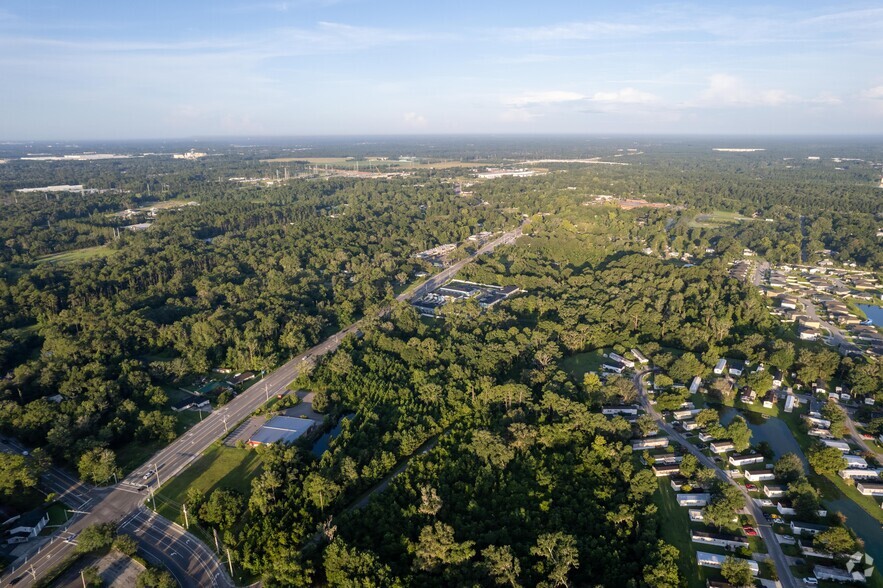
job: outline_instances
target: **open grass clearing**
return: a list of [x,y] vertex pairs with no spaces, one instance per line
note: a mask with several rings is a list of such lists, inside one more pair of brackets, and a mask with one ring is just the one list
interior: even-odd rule
[[73,263],[111,256],[119,252],[119,250],[112,249],[105,245],[90,247],[41,256],[36,259],[37,263]]
[[564,358],[560,363],[561,369],[571,374],[577,381],[581,382],[587,372],[596,372],[600,369],[604,359],[602,350],[596,350],[577,354]]
[[660,534],[662,539],[679,550],[678,566],[681,573],[686,579],[688,588],[706,588],[707,569],[696,566],[696,551],[691,540],[691,530],[689,520],[688,509],[678,506],[674,493],[667,478],[658,478],[658,488],[653,498],[658,509],[660,524]]
[[234,490],[247,497],[250,492],[251,480],[260,473],[262,461],[258,452],[252,449],[213,445],[192,465],[177,476],[167,481],[156,494],[156,503],[158,512],[167,518],[182,524],[184,523],[181,505],[186,501],[187,491],[191,488],[195,488],[207,495],[216,489],[221,488]]

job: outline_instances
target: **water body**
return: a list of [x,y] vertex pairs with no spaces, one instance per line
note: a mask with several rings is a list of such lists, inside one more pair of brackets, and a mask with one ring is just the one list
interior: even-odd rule
[[883,307],[869,305],[863,304],[858,304],[858,307],[866,314],[868,318],[872,320],[875,326],[883,326]]
[[[844,496],[835,500],[824,500],[824,505],[831,511],[839,511],[847,517],[847,525],[865,542],[865,551],[875,559],[875,568],[878,562],[883,562],[883,530],[880,523],[855,502]],[[801,459],[809,472],[809,467],[805,455],[785,422],[777,418],[764,419],[753,413],[749,413],[745,416],[752,431],[752,443],[763,441],[769,442],[777,458],[786,453],[796,453]],[[738,412],[730,407],[724,407],[720,410],[722,424],[730,423]]]
[[[787,453],[794,453],[799,456],[804,463],[804,467],[808,469],[808,462],[802,450],[785,422],[777,418],[765,419],[756,413],[745,413],[745,417],[752,432],[751,442],[755,444],[764,441],[770,445],[777,459]],[[738,413],[731,407],[720,407],[721,423],[725,425],[729,424]]]
[[327,450],[332,439],[336,437],[341,431],[345,421],[351,419],[353,415],[346,415],[340,419],[340,420],[334,428],[324,434],[316,441],[311,450],[314,455],[320,456]]
[[883,530],[881,524],[856,503],[847,498],[840,498],[836,500],[825,500],[824,504],[832,511],[839,511],[847,517],[847,525],[865,542],[865,550],[874,560],[875,568],[879,567],[878,563],[883,562]]

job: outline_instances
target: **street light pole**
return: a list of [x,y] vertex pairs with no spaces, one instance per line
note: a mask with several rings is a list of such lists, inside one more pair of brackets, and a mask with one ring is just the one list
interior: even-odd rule
[[189,521],[187,513],[186,504],[186,503],[182,505],[184,517],[185,517],[185,527],[189,529]]
[[157,481],[157,487],[159,488],[161,485],[161,481],[158,472],[158,466],[155,462],[154,464],[154,468]]

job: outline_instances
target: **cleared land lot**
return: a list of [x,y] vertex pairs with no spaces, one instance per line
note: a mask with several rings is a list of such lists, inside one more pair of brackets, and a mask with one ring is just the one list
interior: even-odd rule
[[103,245],[79,249],[58,253],[42,256],[37,259],[37,263],[73,263],[98,258],[107,257],[118,253],[118,251]]
[[[181,506],[186,499],[187,490],[192,487],[198,489],[207,495],[217,488],[232,489],[246,496],[250,493],[251,481],[260,471],[262,463],[257,451],[251,449],[214,445],[205,452],[193,465],[171,480],[167,481],[156,494],[156,502],[158,513],[180,524],[184,523]],[[148,507],[153,505],[148,501]]]

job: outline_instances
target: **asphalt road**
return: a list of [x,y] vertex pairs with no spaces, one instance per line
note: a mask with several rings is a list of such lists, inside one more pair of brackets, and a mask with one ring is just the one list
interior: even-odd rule
[[[306,361],[335,350],[346,336],[357,331],[361,322],[357,322],[289,361],[195,425],[186,433],[156,454],[109,491],[89,493],[87,504],[89,512],[71,523],[67,529],[68,537],[74,537],[86,527],[99,523],[114,522],[125,526],[136,525],[140,544],[147,545],[148,552],[169,568],[184,588],[210,586],[234,586],[218,557],[192,536],[186,537],[204,548],[193,547],[175,534],[170,522],[160,517],[145,519],[139,513],[149,492],[158,489],[162,482],[176,476],[189,466],[214,442],[259,408],[273,395],[286,392],[287,387],[310,362]],[[73,552],[74,541],[53,541],[16,570],[6,573],[0,580],[0,586],[8,586],[13,579],[21,578],[15,585],[23,587],[32,586],[34,576],[40,578]],[[441,285],[478,256],[492,251],[499,245],[512,243],[523,234],[523,225],[483,245],[471,256],[454,264],[397,297],[401,301],[417,298]],[[77,480],[68,480],[67,491],[77,486]],[[171,543],[158,542],[166,535]],[[382,309],[379,314],[385,314],[389,309]]]
[[806,315],[810,318],[819,322],[820,326],[829,332],[829,337],[833,345],[838,347],[849,342],[848,339],[841,329],[829,322],[821,318],[818,314],[815,304],[809,299],[801,296],[798,300],[804,305]]
[[774,531],[765,518],[762,511],[743,485],[734,480],[711,459],[704,454],[664,420],[662,416],[651,404],[645,390],[643,377],[651,371],[644,371],[637,374],[634,379],[642,405],[647,413],[656,421],[660,431],[664,431],[669,437],[695,456],[703,466],[713,469],[720,480],[736,486],[740,490],[745,499],[747,509],[755,520],[755,526],[766,544],[769,554],[774,561],[781,585],[785,588],[797,588],[804,585],[801,581],[799,584],[792,574],[786,558],[779,544],[776,539]]

